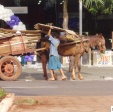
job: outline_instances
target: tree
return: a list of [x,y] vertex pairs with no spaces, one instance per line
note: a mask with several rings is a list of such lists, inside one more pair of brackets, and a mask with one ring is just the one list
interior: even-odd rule
[[113,7],[113,0],[83,0],[83,5],[90,13],[91,11],[91,15],[92,13],[95,17],[95,33],[97,33],[97,30],[96,32],[97,28],[97,16],[101,15],[110,14],[112,13]]
[[83,0],[83,6],[87,9],[89,9],[87,10],[93,14],[97,15],[102,14],[111,14],[113,9],[113,0]]
[[67,10],[68,0],[64,0],[63,9],[63,22],[62,26],[64,29],[68,29],[68,11]]

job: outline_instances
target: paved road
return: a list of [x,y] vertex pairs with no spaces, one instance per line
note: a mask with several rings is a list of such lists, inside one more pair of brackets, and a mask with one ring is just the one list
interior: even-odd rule
[[[82,81],[77,79],[78,80],[72,81],[70,78],[70,73],[68,72],[68,68],[64,68],[64,71],[68,78],[68,80],[66,81],[45,81],[43,78],[43,74],[41,69],[33,68],[23,68],[23,71],[21,75],[18,79],[17,81],[0,81],[0,87],[5,88],[7,92],[12,92],[16,94],[17,95],[24,95],[33,96],[35,95],[40,96],[45,95],[43,96],[56,95],[81,95],[79,96],[88,95],[94,96],[97,95],[113,95],[113,74],[113,68],[111,67],[84,67],[83,65],[82,69],[82,73],[84,77],[84,81],[83,79]],[[56,75],[57,74],[59,79],[60,79],[60,75],[58,71],[56,71]]]
[[42,96],[42,95],[46,96],[63,95],[70,95],[68,96],[77,95],[75,96],[79,95],[82,96],[86,95],[87,96],[91,95],[93,96],[100,95],[98,96],[103,95],[113,95],[113,81],[54,81],[50,82],[46,81],[33,81],[29,82],[21,81],[16,81],[14,82],[0,82],[1,87],[5,88],[7,91],[8,92],[12,93],[12,92],[16,94],[16,95],[20,95],[35,96]]

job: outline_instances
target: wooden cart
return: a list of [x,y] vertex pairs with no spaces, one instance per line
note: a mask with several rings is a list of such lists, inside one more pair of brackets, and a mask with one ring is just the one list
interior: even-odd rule
[[4,29],[0,29],[0,78],[3,80],[12,81],[17,79],[20,75],[22,71],[22,67],[21,64],[17,58],[14,57],[17,56],[18,56],[26,54],[30,52],[38,51],[43,50],[46,48],[42,48],[36,49],[36,44],[39,40],[40,42],[41,35],[40,30],[33,30],[21,31],[21,33],[17,32],[18,31]]
[[[20,56],[28,53],[31,52],[39,51],[47,49],[44,47],[45,48],[40,48],[36,49],[36,45],[38,41],[39,42],[41,38],[41,32],[46,31],[48,32],[50,27],[49,25],[39,24],[39,23],[35,25],[34,28],[38,30],[28,30],[19,32],[15,30],[2,29],[1,27],[0,32],[0,78],[3,80],[12,81],[17,79],[20,75],[22,71],[22,67],[20,62],[19,62],[17,58],[13,57],[16,56]],[[68,37],[67,37],[70,42],[71,39],[71,43],[62,44],[59,46],[66,46],[71,44],[72,45],[81,42],[81,40],[80,36],[74,32],[70,30],[66,30],[58,27],[54,27],[53,31],[54,30],[56,30],[60,32],[66,32]],[[82,38],[82,41],[86,41],[87,40],[83,40]],[[73,37],[74,35],[74,39]]]

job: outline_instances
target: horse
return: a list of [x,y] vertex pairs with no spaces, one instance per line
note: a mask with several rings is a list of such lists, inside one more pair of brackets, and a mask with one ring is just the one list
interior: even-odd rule
[[[103,34],[98,35],[97,33],[96,35],[84,36],[84,37],[88,39],[88,43],[85,44],[89,45],[86,47],[90,49],[89,50],[94,47],[97,47],[99,50],[99,52],[104,53],[106,49],[105,42],[105,40],[103,36],[101,35]],[[77,66],[78,69],[78,77],[81,81],[83,78],[81,74],[81,71],[80,58],[82,56],[79,52],[78,54],[75,55],[77,56],[71,56],[70,59],[70,66],[69,64],[72,73],[71,77],[74,81],[76,79],[75,72]],[[67,48],[61,48],[65,50]],[[60,55],[62,55],[61,53]],[[84,52],[83,53],[84,55]]]
[[[89,41],[82,41],[78,43],[74,43],[60,44],[58,47],[58,53],[62,56],[72,56],[71,62],[72,68],[71,78],[74,80],[76,79],[75,72],[77,66],[78,70],[78,77],[81,81],[83,78],[83,76],[81,74],[81,66],[80,61],[81,55],[82,57],[84,53],[89,51],[90,48],[95,47],[97,46],[101,53],[102,51],[102,53],[105,52],[106,49],[105,44],[105,40],[103,36],[101,35],[94,35],[92,36],[86,36],[88,37],[82,36],[88,40]],[[42,41],[42,47],[46,47],[47,49],[46,51],[42,52],[41,57],[43,70],[45,79],[47,80],[48,78],[46,68],[46,64],[48,60],[49,50],[48,51],[49,47],[49,44],[51,44],[47,41]]]

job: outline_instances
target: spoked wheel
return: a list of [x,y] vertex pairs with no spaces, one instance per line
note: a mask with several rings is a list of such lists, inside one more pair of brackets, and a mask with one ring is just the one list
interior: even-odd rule
[[11,81],[15,80],[20,76],[22,69],[20,62],[17,60],[19,59],[17,59],[12,56],[6,56],[1,59],[0,60],[0,78],[3,80],[7,81]]

